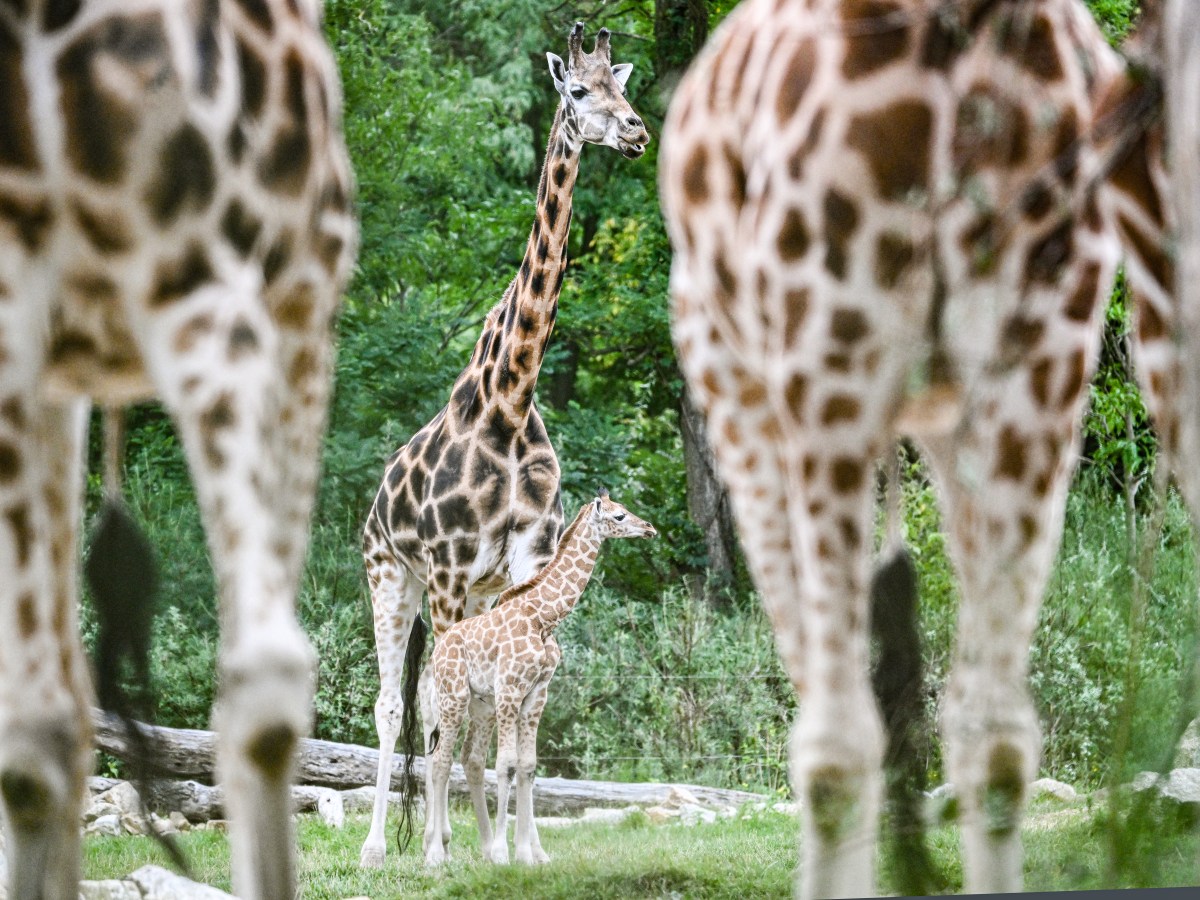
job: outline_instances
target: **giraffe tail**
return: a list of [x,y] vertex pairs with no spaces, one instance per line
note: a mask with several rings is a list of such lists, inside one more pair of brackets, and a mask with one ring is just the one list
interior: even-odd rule
[[150,795],[156,747],[152,733],[138,721],[153,718],[153,695],[149,655],[159,579],[154,550],[122,499],[120,484],[120,463],[122,410],[106,408],[103,415],[105,438],[105,500],[84,568],[97,619],[98,629],[94,658],[97,698],[101,708],[117,716],[127,737],[127,757],[141,801],[143,822],[147,832],[164,848],[176,866],[186,874],[189,867],[175,842],[151,826],[145,799]]
[[923,700],[922,650],[917,618],[918,606],[918,580],[915,564],[900,535],[900,447],[896,448],[888,473],[887,532],[886,544],[888,557],[876,570],[871,585],[871,629],[879,648],[871,680],[886,728],[885,772],[891,827],[888,831],[900,894],[910,895],[938,893],[949,884],[935,866],[925,841],[922,811],[926,783],[925,754],[920,752],[929,728]]
[[427,627],[419,610],[415,617],[405,656],[400,737],[399,741],[404,760],[400,794],[401,806],[401,815],[397,833],[397,844],[399,852],[403,854],[411,842],[414,832],[414,810],[418,781],[413,772],[413,763],[416,753],[417,736],[419,732],[417,691],[427,640]]

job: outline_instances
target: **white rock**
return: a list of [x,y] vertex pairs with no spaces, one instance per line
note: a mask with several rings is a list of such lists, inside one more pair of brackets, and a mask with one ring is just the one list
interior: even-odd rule
[[1158,773],[1146,771],[1137,774],[1132,781],[1130,785],[1133,791],[1138,792],[1143,791],[1158,786],[1161,777]]
[[189,820],[180,811],[171,811],[169,814],[169,820],[178,831],[183,832],[192,830],[192,826]]
[[110,814],[99,817],[87,825],[84,830],[84,834],[98,834],[114,836],[120,836],[125,833],[119,816],[115,814]]
[[341,793],[331,789],[324,789],[318,794],[317,811],[323,821],[332,828],[343,828],[345,821],[345,808]]
[[79,885],[79,893],[82,900],[142,900],[142,893],[134,882],[122,880],[100,880],[98,881],[82,881]]
[[595,823],[616,824],[625,821],[637,807],[629,807],[617,809],[589,807],[584,810],[581,821]]
[[1048,796],[1065,803],[1074,803],[1079,799],[1079,795],[1071,785],[1049,778],[1042,778],[1030,783],[1030,799],[1036,799]]
[[106,815],[115,815],[119,817],[122,811],[119,807],[104,800],[94,800],[85,810],[83,816],[83,822],[86,824]]
[[771,806],[772,811],[785,815],[794,816],[798,814],[799,808],[797,803],[790,801],[782,801],[776,803]]
[[673,786],[662,805],[666,807],[682,808],[686,806],[701,806],[699,800],[689,791],[685,788],[678,786]]
[[716,821],[717,815],[715,811],[701,806],[697,804],[686,804],[680,807],[679,814],[681,823],[688,826],[693,826],[702,822],[706,824],[710,824]]
[[1161,786],[1160,791],[1161,795],[1181,803],[1200,803],[1200,768],[1177,768],[1171,771],[1165,785]]
[[140,889],[144,900],[235,900],[232,895],[213,887],[197,883],[169,871],[159,866],[147,865],[132,873],[127,879]]
[[657,824],[663,824],[680,816],[680,809],[664,806],[654,806],[646,809],[645,813],[652,823]]
[[555,828],[571,826],[583,821],[581,818],[576,818],[560,816],[552,817],[535,817],[535,823],[538,828]]
[[97,796],[94,802],[105,802],[110,803],[120,809],[122,813],[136,815],[141,813],[141,799],[136,789],[128,782],[120,782]]
[[955,790],[953,784],[949,783],[945,783],[935,788],[929,792],[931,797],[936,798],[940,798],[948,796],[953,797],[955,794]]
[[120,821],[125,833],[133,835],[143,835],[149,833],[148,823],[141,813],[126,813],[121,813]]
[[1200,717],[1190,722],[1179,742],[1173,764],[1177,768],[1184,768],[1200,766]]
[[212,819],[198,826],[197,829],[209,830],[223,832],[227,832],[228,828],[227,820],[219,819]]

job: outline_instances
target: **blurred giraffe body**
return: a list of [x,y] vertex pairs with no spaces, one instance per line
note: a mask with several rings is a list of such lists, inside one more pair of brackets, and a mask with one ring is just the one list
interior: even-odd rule
[[[958,634],[941,716],[948,773],[960,797],[966,891],[1012,891],[1021,888],[1020,817],[1039,756],[1038,720],[1026,689],[1028,651],[1047,575],[1056,549],[1102,317],[1124,236],[1140,270],[1165,271],[1153,134],[1124,130],[1150,89],[1129,77],[1082,4],[1072,0],[746,0],[724,22],[677,91],[665,126],[661,187],[675,255],[672,272],[673,333],[689,388],[704,413],[750,565],[799,700],[790,769],[802,811],[801,897],[874,894],[875,837],[881,796],[882,731],[868,676],[868,585],[876,461],[904,433],[918,440],[940,492],[949,550],[962,584]],[[1162,398],[1173,365],[1165,348],[1165,294],[1140,309],[1146,380]]]

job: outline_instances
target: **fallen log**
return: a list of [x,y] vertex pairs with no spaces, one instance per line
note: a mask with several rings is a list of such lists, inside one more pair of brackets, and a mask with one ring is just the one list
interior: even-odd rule
[[[762,795],[697,785],[678,785],[663,783],[632,783],[580,780],[557,777],[537,777],[534,792],[535,808],[540,816],[580,811],[587,807],[655,806],[664,802],[674,787],[683,787],[705,806],[734,807],[765,799]],[[361,746],[306,738],[301,742],[296,777],[297,782],[342,790],[374,785],[379,751]],[[157,745],[156,767],[167,776],[211,782],[214,778],[215,732],[202,730],[144,726]],[[128,759],[128,746],[119,720],[93,710],[96,747],[120,759]],[[466,795],[467,789],[463,768],[456,763],[451,771],[450,791]],[[404,757],[394,753],[391,771],[391,790],[401,789]],[[485,787],[489,796],[495,798],[495,770],[485,771]],[[414,775],[424,781],[424,757],[416,757],[413,762]]]

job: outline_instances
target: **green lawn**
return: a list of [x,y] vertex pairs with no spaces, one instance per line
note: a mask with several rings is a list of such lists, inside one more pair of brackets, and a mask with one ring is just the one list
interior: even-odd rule
[[[378,900],[419,895],[431,897],[610,898],[652,897],[749,898],[790,896],[797,826],[792,818],[771,812],[697,827],[654,826],[641,816],[620,826],[588,825],[542,830],[543,845],[554,860],[546,867],[496,866],[479,862],[477,832],[465,809],[454,810],[455,839],[451,862],[437,873],[426,872],[415,844],[401,860],[391,848],[383,871],[363,872],[357,868],[358,852],[369,825],[365,815],[350,816],[345,829],[332,830],[310,815],[301,817],[299,828],[301,896],[309,900],[366,896]],[[1065,811],[1047,802],[1034,806],[1025,830],[1027,890],[1066,890],[1121,886],[1178,886],[1198,883],[1196,860],[1200,844],[1193,830],[1176,821],[1155,820],[1146,853],[1134,854],[1124,875],[1109,875],[1109,839],[1103,812],[1080,807]],[[119,878],[149,861],[163,864],[161,852],[145,837],[90,837],[86,842],[85,878]],[[184,835],[182,843],[198,879],[229,890],[228,857],[224,834],[205,831]],[[943,826],[931,834],[935,855],[953,891],[961,887],[957,829]]]

